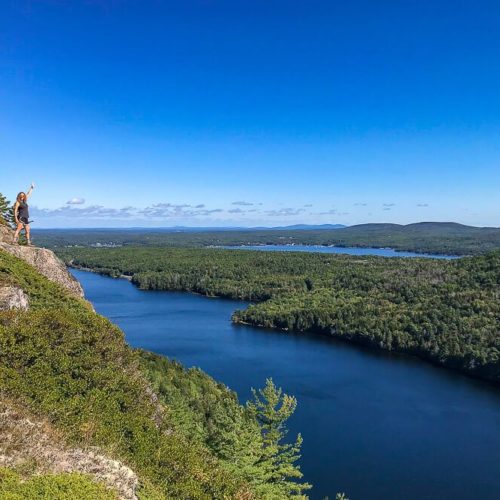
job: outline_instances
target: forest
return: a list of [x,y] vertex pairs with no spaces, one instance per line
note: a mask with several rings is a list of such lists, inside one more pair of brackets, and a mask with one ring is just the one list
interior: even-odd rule
[[407,225],[389,224],[366,224],[334,229],[268,229],[228,230],[198,229],[194,230],[182,229],[92,229],[38,230],[36,236],[37,244],[51,248],[71,246],[159,246],[182,247],[234,246],[247,245],[291,245],[295,244],[310,245],[325,245],[385,248],[389,247],[401,251],[455,255],[476,255],[500,248],[500,228],[481,228],[452,223],[427,222]]
[[253,252],[244,250],[122,247],[101,249],[87,248],[58,249],[58,254],[68,264],[115,277],[127,275],[139,288],[153,290],[184,290],[212,296],[240,299],[252,302],[247,308],[233,312],[233,320],[238,323],[298,332],[316,332],[390,351],[413,354],[439,365],[454,369],[496,383],[500,383],[500,250],[484,255],[453,260],[389,258],[286,252]]

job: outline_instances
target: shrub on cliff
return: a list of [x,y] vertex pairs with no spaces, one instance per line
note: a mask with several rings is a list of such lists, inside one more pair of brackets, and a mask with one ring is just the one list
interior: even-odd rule
[[102,485],[95,482],[85,475],[72,473],[52,474],[37,475],[26,479],[14,471],[4,468],[0,468],[0,498],[7,500],[35,500],[46,499],[69,500],[117,500],[117,493],[107,489]]

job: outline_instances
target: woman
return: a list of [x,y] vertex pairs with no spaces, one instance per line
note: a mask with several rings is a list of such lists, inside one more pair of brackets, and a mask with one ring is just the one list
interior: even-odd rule
[[13,244],[16,244],[18,242],[18,238],[21,231],[24,227],[28,246],[31,246],[29,212],[29,208],[26,200],[30,197],[34,187],[34,184],[32,183],[27,193],[21,192],[17,195],[16,201],[14,207],[14,216],[16,227],[13,239]]

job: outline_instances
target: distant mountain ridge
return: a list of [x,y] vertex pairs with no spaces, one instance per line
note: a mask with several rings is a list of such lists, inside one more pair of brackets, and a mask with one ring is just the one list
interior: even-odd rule
[[414,231],[423,231],[421,230],[430,231],[448,231],[461,232],[469,230],[500,230],[500,228],[494,227],[489,227],[471,226],[454,222],[430,222],[425,221],[421,222],[407,224],[385,223],[367,223],[348,226],[344,226],[345,229],[358,230],[364,231],[374,229],[379,230],[383,229],[390,230],[401,230],[409,232]]
[[42,245],[50,247],[61,247],[74,245],[85,246],[185,246],[194,247],[217,246],[266,245],[330,245],[344,247],[368,247],[381,248],[388,247],[396,250],[438,254],[459,255],[471,255],[480,254],[500,248],[500,228],[474,227],[452,222],[421,222],[405,225],[386,223],[372,223],[343,227],[336,225],[298,225],[276,228],[159,228],[37,230],[35,239]]
[[500,230],[500,227],[486,226],[472,226],[454,222],[444,222],[425,221],[408,224],[386,223],[365,223],[352,225],[348,225],[336,223],[316,224],[298,224],[283,226],[253,226],[249,227],[243,226],[229,226],[225,227],[209,226],[190,226],[142,227],[138,226],[126,227],[109,227],[67,228],[43,228],[37,229],[37,232],[53,232],[78,231],[83,232],[130,231],[153,232],[220,232],[243,231],[311,231],[348,230],[358,231],[389,230],[400,230],[408,232],[425,230],[434,231],[432,230],[459,232],[469,230],[491,230],[495,231]]
[[341,229],[349,226],[341,224],[321,224],[317,225],[311,224],[297,224],[285,226],[275,226],[271,227],[265,226],[254,226],[250,227],[238,226],[219,227],[203,226],[196,227],[184,226],[158,227],[128,227],[122,228],[118,227],[102,228],[42,228],[37,231],[128,231],[161,232],[215,232],[238,231],[268,231],[291,230],[326,230]]

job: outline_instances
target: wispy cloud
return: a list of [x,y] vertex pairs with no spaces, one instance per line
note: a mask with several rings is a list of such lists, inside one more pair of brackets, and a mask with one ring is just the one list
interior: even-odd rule
[[55,209],[40,209],[33,206],[31,211],[34,217],[54,217],[77,218],[99,219],[104,218],[119,218],[124,219],[132,217],[135,213],[134,207],[110,208],[98,205],[91,205],[91,206],[79,208],[68,206]]
[[304,208],[293,208],[289,207],[287,208],[283,208],[271,210],[268,210],[264,212],[267,215],[273,217],[286,216],[284,217],[292,216],[296,216],[301,214],[306,211],[305,210]]
[[188,218],[211,215],[217,213],[223,212],[223,210],[219,208],[213,209],[206,209],[204,204],[194,206],[187,204],[157,203],[138,211],[138,214],[150,218]]
[[430,205],[427,203],[419,203],[415,206],[420,207],[427,207]]
[[221,208],[207,209],[204,204],[200,204],[193,206],[186,204],[158,203],[144,208],[138,208],[130,206],[119,208],[111,208],[98,205],[92,205],[85,207],[78,207],[69,205],[55,209],[41,209],[36,207],[32,207],[32,213],[34,217],[46,218],[61,217],[65,218],[96,219],[147,219],[194,218],[224,212]]
[[66,202],[67,205],[81,205],[85,203],[85,199],[80,197],[74,197]]
[[253,206],[254,204],[254,203],[246,201],[236,201],[232,202],[232,205],[243,206]]
[[358,202],[353,204],[355,205],[353,206],[361,206],[366,207],[368,204],[364,202]]
[[[107,207],[100,205],[83,206],[75,201],[58,208],[52,209],[32,207],[32,214],[39,220],[44,220],[47,224],[51,219],[66,220],[76,220],[92,222],[116,221],[141,222],[149,221],[157,224],[163,221],[185,221],[210,219],[214,215],[221,214],[217,218],[222,220],[225,215],[229,217],[233,216],[238,217],[254,216],[274,218],[282,217],[286,218],[304,215],[312,205],[308,203],[307,207],[287,207],[264,210],[260,207],[260,203],[253,203],[241,201],[232,203],[238,205],[226,209],[208,207],[202,203],[197,204],[162,202],[143,207],[126,206],[119,208]],[[347,212],[340,213],[333,209],[322,214],[334,215],[332,214],[346,215]]]
[[395,206],[395,203],[383,203],[383,207],[391,207]]
[[306,204],[305,203],[304,208],[309,208],[313,207],[313,204]]

